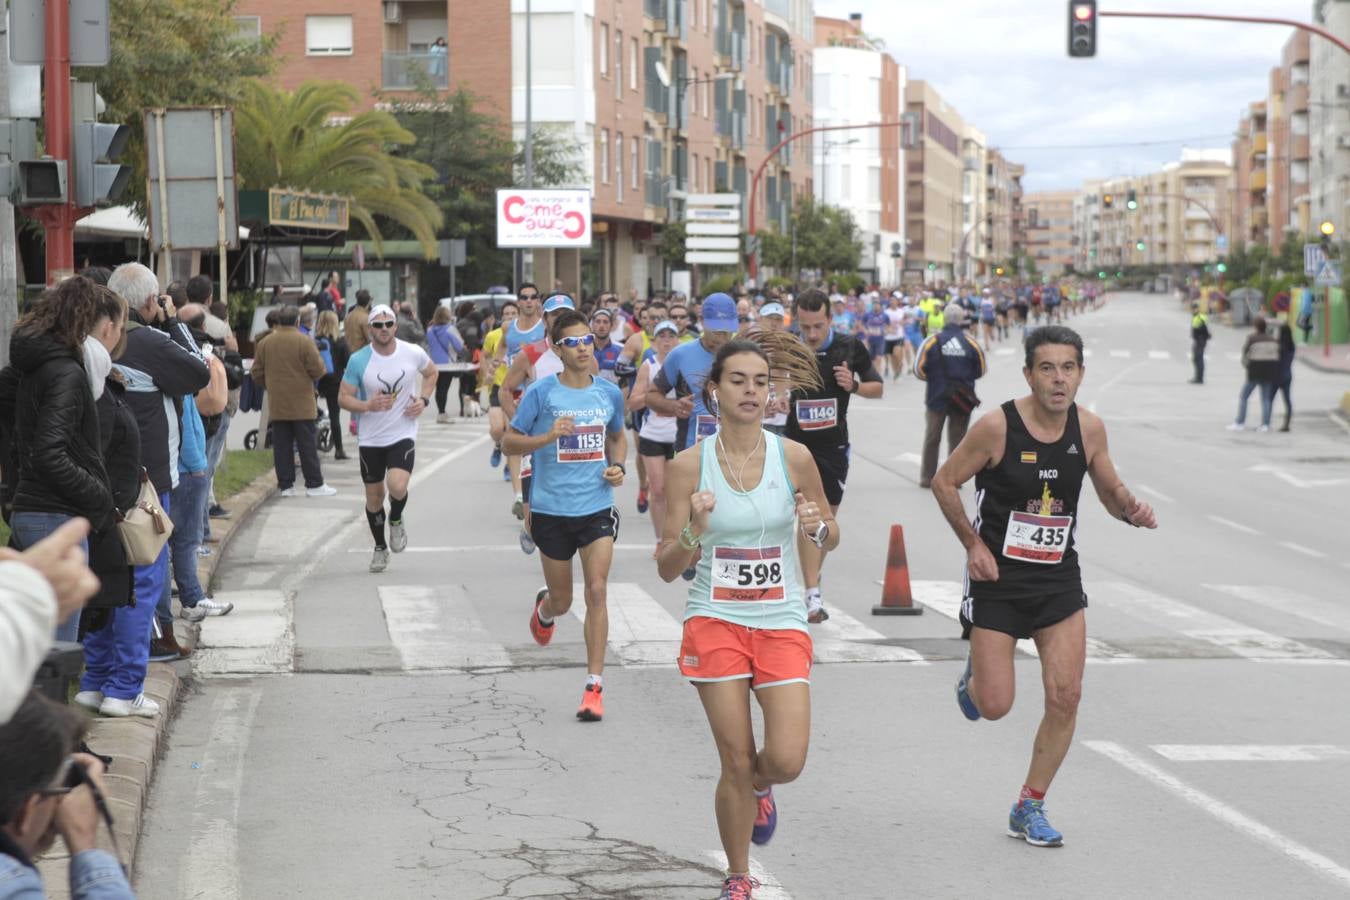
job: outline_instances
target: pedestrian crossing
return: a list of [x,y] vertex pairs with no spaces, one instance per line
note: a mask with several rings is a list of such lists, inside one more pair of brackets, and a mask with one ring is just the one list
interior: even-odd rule
[[[1169,361],[1175,359],[1189,363],[1190,359],[1190,350],[1173,352],[1172,350],[1155,348],[1140,352],[1127,348],[1112,348],[1105,351],[1111,359],[1131,360],[1138,356],[1151,361]],[[996,357],[1020,357],[1023,352],[1021,346],[1000,346],[993,349],[992,355]],[[1241,353],[1236,351],[1225,351],[1222,355],[1225,360],[1231,362],[1241,361]],[[1084,348],[1084,359],[1091,359],[1096,352],[1091,348]],[[1206,355],[1208,360],[1217,354],[1212,352]]]

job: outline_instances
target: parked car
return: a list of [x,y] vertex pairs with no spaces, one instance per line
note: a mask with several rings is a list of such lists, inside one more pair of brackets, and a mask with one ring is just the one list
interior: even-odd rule
[[505,292],[462,295],[454,297],[445,297],[438,300],[438,305],[450,308],[452,313],[456,312],[460,304],[467,301],[473,303],[478,311],[482,312],[490,309],[499,320],[502,306],[507,302],[515,299],[513,294]]

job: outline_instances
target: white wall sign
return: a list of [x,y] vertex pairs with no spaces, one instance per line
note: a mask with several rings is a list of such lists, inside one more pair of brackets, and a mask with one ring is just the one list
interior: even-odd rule
[[591,196],[588,190],[543,190],[499,189],[497,193],[497,247],[502,248],[581,248],[591,246]]

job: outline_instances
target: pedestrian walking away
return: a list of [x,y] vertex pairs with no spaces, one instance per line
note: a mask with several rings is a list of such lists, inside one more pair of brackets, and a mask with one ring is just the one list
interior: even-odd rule
[[[350,459],[344,450],[342,439],[340,393],[342,378],[351,356],[345,336],[341,333],[336,313],[326,311],[319,314],[315,334],[315,342],[325,366],[325,374],[318,379],[317,387],[326,404],[333,444],[335,462]],[[368,318],[368,310],[363,310],[362,315]]]
[[1201,310],[1200,303],[1192,303],[1191,308],[1193,314],[1190,327],[1193,368],[1193,376],[1190,383],[1195,384],[1204,384],[1205,354],[1206,347],[1211,337],[1207,322],[1207,317]]
[[[374,574],[386,570],[390,552],[399,553],[407,548],[408,538],[403,514],[409,499],[409,483],[414,466],[419,417],[430,405],[438,370],[424,349],[396,338],[397,320],[392,308],[380,303],[370,310],[371,344],[351,356],[345,370],[339,396],[342,407],[361,416],[358,445],[362,481],[365,487],[365,514],[375,544],[369,569]],[[386,521],[389,527],[388,544],[385,539]],[[390,505],[385,513],[386,494]]]
[[1293,373],[1293,367],[1296,351],[1292,327],[1287,323],[1282,322],[1279,327],[1278,338],[1279,352],[1276,388],[1283,401],[1284,409],[1284,420],[1280,432],[1290,432],[1292,412],[1291,390]]
[[927,382],[925,398],[925,429],[919,486],[928,489],[937,467],[943,428],[946,424],[949,457],[965,436],[972,411],[980,402],[975,392],[975,382],[987,373],[986,358],[978,343],[963,330],[965,312],[957,303],[947,305],[943,315],[943,327],[935,332],[931,332],[919,350],[915,365],[915,376]]
[[1269,432],[1279,372],[1280,345],[1276,337],[1269,333],[1267,320],[1262,316],[1257,316],[1253,323],[1253,331],[1249,333],[1244,343],[1241,355],[1241,361],[1246,373],[1246,379],[1240,393],[1237,415],[1233,423],[1227,426],[1228,430],[1241,431],[1245,429],[1248,401],[1252,393],[1259,389],[1261,405],[1261,423],[1257,430],[1261,432]]
[[[702,405],[718,411],[721,424],[715,436],[679,453],[669,467],[667,514],[657,573],[668,583],[693,564],[697,571],[687,594],[678,666],[698,690],[720,758],[721,770],[715,793],[716,819],[728,865],[721,900],[749,900],[758,884],[749,874],[749,845],[767,843],[776,831],[780,813],[772,788],[795,781],[805,765],[810,735],[810,674],[813,645],[806,626],[803,585],[797,551],[799,534],[826,551],[837,547],[841,531],[831,515],[814,461],[806,447],[762,428],[771,370],[787,370],[795,383],[819,387],[815,361],[796,338],[783,332],[752,332],[752,339],[736,339],[721,345],[702,385]],[[757,750],[750,707],[753,690],[764,718],[764,743]]]
[[603,670],[608,637],[607,582],[620,520],[612,491],[624,481],[626,448],[624,402],[620,388],[594,374],[593,337],[586,319],[572,309],[561,310],[550,326],[551,344],[564,366],[561,372],[541,377],[527,388],[502,443],[507,454],[531,454],[533,464],[528,527],[538,548],[546,586],[536,596],[528,625],[537,644],[548,645],[556,628],[556,618],[569,612],[573,602],[573,556],[581,556],[585,611],[584,633],[587,651],[587,677],[577,717],[585,722],[603,719]]
[[[1043,800],[1070,747],[1076,723],[1086,652],[1085,595],[1076,545],[1079,496],[1084,476],[1089,476],[1100,501],[1111,516],[1138,527],[1157,528],[1155,512],[1124,486],[1109,456],[1105,426],[1099,417],[1074,402],[1085,373],[1080,335],[1063,326],[1049,325],[1037,329],[1026,339],[1024,376],[1031,392],[982,417],[934,477],[932,488],[942,513],[967,551],[966,579],[960,621],[971,651],[956,687],[958,706],[968,720],[999,720],[1011,710],[1015,686],[1014,654],[1018,638],[1035,641],[1041,664],[1046,703],[1025,782],[1011,810],[1007,833],[1037,847],[1062,846],[1064,836],[1049,824]],[[974,477],[978,504],[974,521],[967,518],[959,490]]]
[[[842,502],[849,470],[850,454],[847,420],[850,399],[855,395],[868,399],[879,399],[883,396],[884,383],[868,347],[856,338],[832,330],[825,292],[809,288],[797,297],[793,319],[806,346],[812,352],[819,371],[819,388],[794,387],[790,400],[786,436],[808,448],[817,468],[831,515],[835,517]],[[820,588],[823,554],[812,541],[798,540],[804,582],[808,621],[815,625],[828,619]]]

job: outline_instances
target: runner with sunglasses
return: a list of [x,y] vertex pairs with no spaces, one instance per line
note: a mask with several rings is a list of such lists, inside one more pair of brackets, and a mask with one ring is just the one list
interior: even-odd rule
[[[545,341],[546,327],[542,319],[539,292],[534,283],[526,282],[521,285],[518,291],[518,314],[514,322],[504,326],[504,336],[497,349],[495,359],[500,362],[495,363],[509,368],[524,347]],[[518,519],[524,519],[524,490],[521,473],[521,458],[508,456],[507,461],[515,494],[512,512]],[[494,468],[499,463],[501,454],[495,449],[491,461]],[[503,405],[505,417],[509,421],[510,415]]]
[[[409,496],[409,483],[414,465],[419,416],[429,405],[439,372],[424,349],[396,338],[397,318],[386,303],[373,306],[367,323],[372,342],[352,355],[345,369],[338,399],[342,408],[361,415],[358,442],[361,474],[365,489],[365,512],[375,545],[369,571],[378,574],[387,568],[390,550],[396,554],[406,549],[408,541],[403,515]],[[390,507],[387,517],[383,506],[387,492]],[[389,541],[385,541],[386,520],[389,527]]]
[[606,585],[619,525],[619,514],[614,505],[613,488],[623,484],[626,450],[624,400],[619,387],[595,375],[594,338],[584,318],[571,309],[562,309],[550,324],[551,350],[562,363],[561,371],[540,377],[526,391],[504,438],[505,452],[532,456],[534,472],[530,492],[531,513],[526,522],[539,549],[546,587],[537,594],[529,623],[530,633],[540,646],[550,643],[559,617],[569,612],[573,601],[573,557],[580,554],[584,586],[587,677],[577,717],[583,721],[600,721],[603,716],[603,672],[608,633]]

